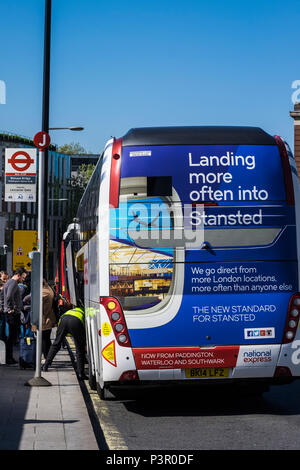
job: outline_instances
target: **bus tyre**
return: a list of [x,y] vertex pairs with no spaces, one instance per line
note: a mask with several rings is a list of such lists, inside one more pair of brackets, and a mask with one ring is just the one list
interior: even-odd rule
[[96,390],[96,380],[94,375],[92,375],[89,371],[89,385],[92,390]]

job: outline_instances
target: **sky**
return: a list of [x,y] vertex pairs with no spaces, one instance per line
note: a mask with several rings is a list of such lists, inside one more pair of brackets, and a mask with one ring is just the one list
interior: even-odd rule
[[[298,0],[151,0],[116,0],[112,1],[90,0],[52,0],[51,68],[50,81],[50,127],[84,126],[83,132],[51,131],[52,142],[58,145],[73,142],[79,142],[87,152],[100,153],[110,136],[120,137],[133,127],[205,125],[243,125],[258,126],[273,135],[278,134],[285,138],[293,149],[293,121],[289,114],[293,107],[292,97],[297,93],[300,101],[299,33],[300,4]],[[41,129],[42,117],[43,54],[44,40],[44,0],[0,0],[0,89],[0,130],[19,134],[31,138]],[[5,101],[3,96],[5,83]]]

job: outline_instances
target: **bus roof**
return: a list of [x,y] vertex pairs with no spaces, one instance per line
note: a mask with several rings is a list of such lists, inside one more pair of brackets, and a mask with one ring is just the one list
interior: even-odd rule
[[171,145],[255,145],[276,145],[275,138],[264,131],[264,130],[258,127],[238,126],[188,126],[184,127],[156,127],[134,128],[130,129],[122,138],[122,145],[127,147],[132,146]]

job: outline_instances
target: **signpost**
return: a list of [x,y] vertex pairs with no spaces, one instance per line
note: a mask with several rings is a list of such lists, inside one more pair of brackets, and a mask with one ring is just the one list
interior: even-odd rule
[[34,138],[34,145],[40,150],[39,157],[39,189],[38,212],[38,248],[40,255],[40,271],[39,275],[40,279],[39,325],[37,340],[37,356],[35,377],[26,383],[27,385],[36,386],[43,386],[52,385],[47,380],[41,377],[41,355],[42,333],[42,282],[43,272],[44,244],[44,215],[47,211],[44,206],[47,201],[48,166],[47,149],[50,143],[50,136],[48,135],[49,125],[49,107],[50,73],[50,51],[51,29],[51,0],[45,0],[45,22],[44,45],[44,63],[43,86],[42,126],[42,131],[37,133]]
[[[37,325],[37,341],[35,377],[27,382],[25,385],[36,386],[51,386],[51,383],[42,377],[41,376],[41,365],[42,343],[42,298],[43,276],[44,243],[44,186],[43,181],[45,158],[44,150],[50,143],[50,136],[45,132],[41,131],[36,134],[34,138],[34,143],[39,149],[39,176],[38,180],[39,184],[38,197],[38,254],[37,261],[34,259],[36,255],[33,255],[32,272],[32,276],[39,285],[39,289],[38,316],[39,320]],[[38,265],[38,269],[34,268]]]
[[36,149],[28,148],[23,149],[17,148],[5,148],[5,202],[36,202]]

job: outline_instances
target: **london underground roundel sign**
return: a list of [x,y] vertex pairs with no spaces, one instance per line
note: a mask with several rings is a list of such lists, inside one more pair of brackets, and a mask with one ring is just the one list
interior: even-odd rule
[[8,159],[8,163],[10,163],[13,169],[17,172],[23,172],[29,169],[29,168],[34,162],[30,155],[27,151],[19,150],[21,151],[17,151],[9,158]]
[[6,148],[5,153],[4,190],[5,196],[4,200],[8,202],[36,202],[36,188],[37,166],[37,152],[36,148]]
[[51,141],[49,134],[44,131],[39,131],[34,137],[33,141],[35,146],[41,150],[43,150],[49,146]]

